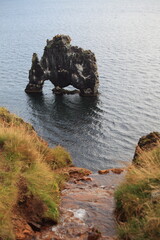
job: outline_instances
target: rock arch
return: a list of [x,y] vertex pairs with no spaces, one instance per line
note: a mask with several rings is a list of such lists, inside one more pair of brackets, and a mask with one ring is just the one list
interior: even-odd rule
[[56,91],[61,91],[65,87],[71,85],[77,89],[79,89],[81,95],[86,96],[96,96],[98,92],[99,80],[95,55],[89,50],[84,50],[76,46],[71,46],[71,37],[64,35],[57,35],[51,40],[47,40],[47,45],[45,46],[43,55],[40,62],[36,53],[33,54],[32,59],[32,65],[29,71],[29,82],[26,87],[25,91],[28,93],[38,92],[42,92],[43,85],[45,80],[50,80],[54,84]]

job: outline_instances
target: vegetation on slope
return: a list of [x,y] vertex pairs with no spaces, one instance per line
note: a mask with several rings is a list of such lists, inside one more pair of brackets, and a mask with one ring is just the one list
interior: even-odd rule
[[41,224],[47,221],[57,221],[59,214],[58,210],[59,198],[59,192],[61,184],[64,178],[63,174],[55,173],[54,169],[60,168],[71,164],[71,158],[68,152],[63,148],[59,146],[53,149],[48,147],[48,144],[37,135],[32,126],[16,116],[10,113],[4,108],[0,108],[0,239],[7,240],[11,240],[15,239],[15,231],[14,220],[16,218],[25,220],[28,224],[32,225]]
[[124,240],[160,240],[160,143],[157,143],[155,148],[153,148],[148,151],[142,151],[134,163],[129,169],[125,180],[118,188],[115,194],[116,202],[116,212],[119,224],[118,231],[119,239]]

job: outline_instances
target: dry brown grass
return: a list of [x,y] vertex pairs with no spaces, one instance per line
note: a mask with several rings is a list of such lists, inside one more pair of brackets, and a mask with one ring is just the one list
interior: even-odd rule
[[[48,144],[38,136],[31,125],[26,123],[21,119],[14,115],[9,113],[6,109],[0,107],[0,238],[4,240],[15,239],[12,221],[14,214],[13,210],[19,203],[21,197],[20,193],[24,195],[23,199],[35,198],[42,202],[45,210],[42,214],[41,218],[46,219],[58,220],[59,213],[58,209],[59,201],[59,190],[61,182],[64,180],[63,174],[57,174],[52,170],[69,165],[71,162],[71,158],[68,152],[63,148],[59,146],[54,149],[48,147]],[[21,179],[24,179],[26,186],[25,193],[22,188]]]
[[156,240],[160,239],[160,143],[156,148],[148,152],[142,152],[139,157],[138,161],[141,165],[132,165],[129,169],[124,182],[120,185],[115,194],[117,211],[117,215],[119,223],[118,231],[119,239],[132,240]]

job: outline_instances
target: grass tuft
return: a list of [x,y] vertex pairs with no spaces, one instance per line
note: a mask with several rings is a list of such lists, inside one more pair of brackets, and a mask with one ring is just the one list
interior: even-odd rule
[[124,240],[156,240],[160,239],[160,144],[158,144],[157,147],[147,152],[142,152],[138,160],[140,164],[133,164],[129,169],[124,182],[119,186],[115,193],[116,205],[116,213],[119,224],[118,229],[118,233],[119,239]]
[[[58,221],[59,213],[60,187],[65,178],[62,174],[55,173],[54,169],[66,166],[71,164],[71,158],[68,152],[60,146],[53,148],[49,148],[47,143],[38,136],[31,125],[25,122],[13,114],[11,114],[4,108],[0,108],[0,239],[5,240],[15,240],[16,238],[14,230],[13,220],[16,212],[17,215],[23,212],[23,218],[28,222],[35,218],[38,223],[48,220]],[[41,211],[33,207],[27,209],[32,214],[28,215],[26,211],[26,204],[31,204],[32,207],[32,203],[41,206]]]

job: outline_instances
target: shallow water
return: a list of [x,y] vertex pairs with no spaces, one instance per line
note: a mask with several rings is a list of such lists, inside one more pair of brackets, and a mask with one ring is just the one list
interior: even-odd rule
[[[160,131],[160,110],[159,106],[160,98],[160,33],[159,29],[160,17],[160,0],[154,0],[98,0],[38,0],[25,0],[0,0],[0,105],[19,115],[29,122],[33,124],[38,133],[46,139],[53,146],[60,144],[67,148],[71,153],[76,165],[94,170],[121,166],[131,161],[138,138],[152,131]],[[100,95],[96,98],[83,98],[76,95],[62,96],[54,96],[51,90],[53,86],[49,81],[45,83],[43,95],[34,97],[26,94],[24,89],[28,81],[28,71],[31,65],[32,52],[36,52],[41,56],[47,39],[59,33],[71,35],[73,45],[77,45],[85,49],[91,49],[96,55],[100,79]]]

